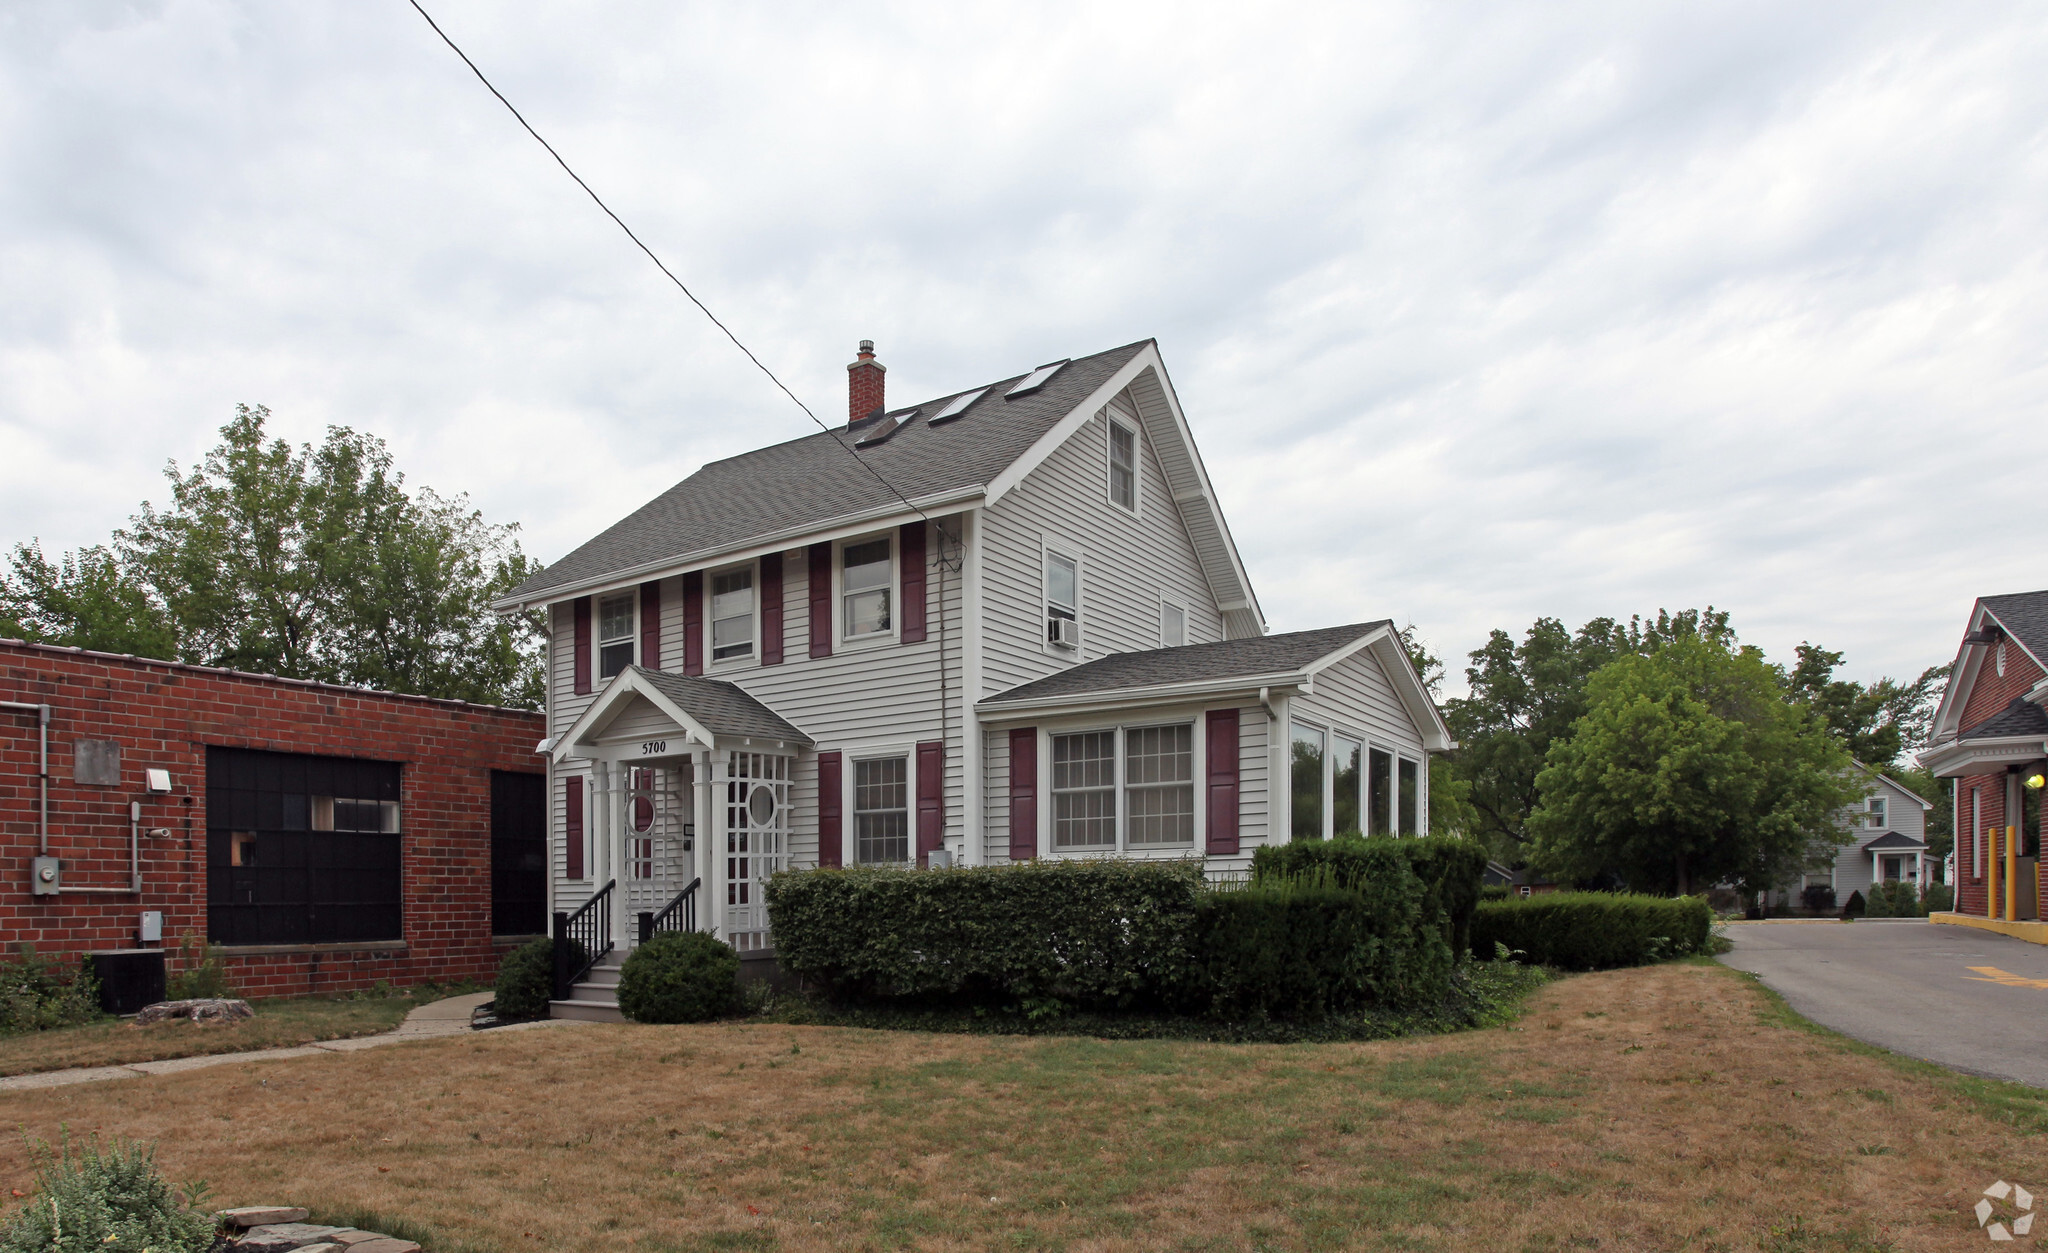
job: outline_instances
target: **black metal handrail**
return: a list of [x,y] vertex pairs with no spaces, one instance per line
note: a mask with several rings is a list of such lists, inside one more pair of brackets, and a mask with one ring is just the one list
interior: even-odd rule
[[702,881],[694,878],[660,913],[641,912],[638,916],[639,927],[638,934],[639,942],[644,944],[656,934],[665,931],[686,932],[696,930],[696,893]]
[[[593,895],[573,914],[557,912],[553,915],[554,999],[568,1000],[574,984],[614,949],[611,922],[611,897],[617,882],[614,878]],[[575,950],[578,944],[583,949],[580,959]]]

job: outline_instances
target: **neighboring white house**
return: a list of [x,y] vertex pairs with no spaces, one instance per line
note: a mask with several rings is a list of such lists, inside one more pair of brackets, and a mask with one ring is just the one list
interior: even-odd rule
[[745,952],[771,947],[760,883],[778,868],[864,864],[988,864],[1033,857],[1202,857],[1213,872],[1242,870],[1259,844],[1350,829],[1413,832],[1427,829],[1428,756],[1453,744],[1389,620],[1271,636],[1154,342],[1146,341],[901,408],[883,404],[883,368],[866,344],[849,370],[849,426],[709,464],[510,593],[496,608],[551,614],[548,711],[553,911],[610,911],[598,947],[636,941],[634,917],[680,904]]
[[1874,769],[1857,767],[1866,788],[1864,799],[1840,815],[1852,838],[1836,850],[1831,866],[1806,873],[1799,883],[1775,893],[1775,904],[1797,906],[1807,885],[1829,885],[1835,889],[1837,904],[1845,903],[1854,891],[1868,895],[1873,884],[1880,881],[1905,881],[1922,891],[1931,883],[1941,881],[1939,866],[1927,857],[1926,816],[1933,806],[1912,790]]

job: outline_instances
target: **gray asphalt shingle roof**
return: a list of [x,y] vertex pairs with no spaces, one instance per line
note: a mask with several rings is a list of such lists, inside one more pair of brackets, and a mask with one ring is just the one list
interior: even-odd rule
[[[1029,370],[996,383],[963,414],[935,427],[926,421],[952,397],[978,389],[970,388],[915,405],[919,412],[879,443],[849,455],[848,448],[878,425],[867,420],[832,434],[822,432],[708,464],[508,593],[506,600],[540,600],[550,591],[671,560],[718,552],[808,526],[884,508],[897,503],[897,492],[912,499],[986,485],[1152,341],[1146,340],[1069,362],[1038,390],[1010,400],[1003,393]],[[908,406],[897,405],[888,414],[901,415]]]
[[1925,849],[1927,844],[1897,831],[1887,831],[1860,846],[1862,851],[1917,851]]
[[1982,597],[1981,602],[1999,623],[2036,658],[2048,665],[2048,590],[2035,592]]
[[1382,627],[1391,627],[1389,620],[1212,643],[1112,654],[983,699],[982,705],[1040,700],[1104,692],[1294,672]]
[[2014,697],[2005,709],[1973,727],[1963,730],[1960,740],[2028,736],[2048,736],[2048,712],[2021,697]]
[[810,737],[734,683],[633,666],[637,675],[677,704],[715,735],[773,739],[809,744],[813,742]]

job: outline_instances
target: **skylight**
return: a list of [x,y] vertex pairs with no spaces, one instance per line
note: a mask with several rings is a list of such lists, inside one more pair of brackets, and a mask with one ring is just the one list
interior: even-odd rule
[[950,421],[960,416],[990,389],[985,388],[957,396],[941,410],[929,419],[929,425],[935,425]]
[[1015,398],[1032,392],[1040,388],[1060,369],[1069,362],[1065,359],[1038,367],[1006,393],[1006,398]]

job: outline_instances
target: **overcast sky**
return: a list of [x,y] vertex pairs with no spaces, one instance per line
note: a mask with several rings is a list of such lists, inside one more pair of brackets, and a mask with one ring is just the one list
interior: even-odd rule
[[[2034,4],[1072,5],[507,5],[429,0],[429,10],[600,193],[823,418],[844,417],[845,367],[859,338],[876,340],[893,401],[906,402],[1156,336],[1274,630],[1395,616],[1456,659],[1495,627],[1715,604],[1776,658],[1806,638],[1846,651],[1855,676],[1908,675],[1951,658],[1972,596],[2048,587],[2040,452],[2048,323],[2048,11]],[[706,461],[814,430],[596,210],[402,0],[243,4],[201,1],[0,6],[0,541],[100,542],[145,499],[164,500],[163,464],[195,460],[239,402],[269,405],[279,433],[304,441],[339,423],[384,436],[413,482],[470,496],[550,561]]]

